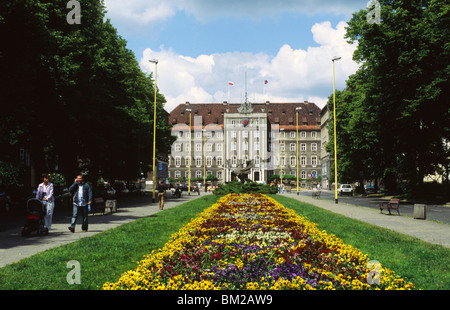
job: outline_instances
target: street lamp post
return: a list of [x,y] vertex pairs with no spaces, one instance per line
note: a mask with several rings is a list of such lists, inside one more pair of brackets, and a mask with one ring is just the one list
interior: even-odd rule
[[282,148],[283,144],[282,139],[282,132],[284,135],[284,128],[281,128],[280,131],[280,193],[282,193],[283,181],[283,165]]
[[297,107],[296,110],[296,120],[297,124],[296,133],[297,143],[296,148],[297,153],[296,158],[296,165],[297,169],[296,173],[297,185],[297,195],[299,195],[299,111],[303,109],[301,107]]
[[334,116],[333,121],[334,119],[334,154],[335,160],[334,158],[335,164],[335,203],[338,204],[338,190],[337,163],[337,146],[336,125],[336,102],[335,81],[335,61],[337,61],[341,59],[341,57],[335,57],[332,59],[333,65],[333,93],[334,109],[333,107]]
[[153,182],[152,199],[152,203],[156,202],[155,192],[156,186],[156,119],[157,115],[156,110],[157,87],[157,68],[158,60],[156,59],[152,59],[148,61],[155,64],[155,70],[154,101],[154,120],[153,141]]
[[191,134],[192,136],[191,127],[191,123],[192,109],[186,109],[186,111],[190,113],[189,116],[189,147],[188,172],[188,196],[190,196],[190,192],[191,174],[191,167],[190,169],[191,163],[191,151],[192,147],[191,142]]
[[[206,129],[203,129],[202,138],[203,149],[204,165],[204,172],[203,170],[204,179],[205,193],[207,193],[206,178],[206,146],[205,141],[206,139],[205,134],[206,136]],[[200,189],[199,190],[200,192]]]

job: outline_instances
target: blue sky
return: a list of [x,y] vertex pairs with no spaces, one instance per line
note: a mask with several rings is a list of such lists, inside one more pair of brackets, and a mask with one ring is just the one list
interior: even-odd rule
[[[128,48],[133,50],[144,72],[154,72],[154,66],[147,61],[151,58],[158,58],[158,86],[168,101],[166,107],[169,111],[177,105],[186,101],[200,103],[229,101],[238,102],[243,100],[244,78],[246,71],[248,76],[248,89],[250,101],[257,102],[265,100],[287,102],[308,100],[323,106],[332,91],[332,67],[331,58],[336,55],[343,57],[336,67],[337,88],[345,88],[345,80],[359,68],[351,59],[355,46],[348,45],[343,38],[346,24],[353,12],[365,9],[367,2],[358,0],[280,0],[271,2],[266,0],[105,0],[107,15],[122,37],[128,41]],[[228,89],[228,81],[233,81],[235,85]],[[263,82],[267,79],[269,83],[265,88]]]

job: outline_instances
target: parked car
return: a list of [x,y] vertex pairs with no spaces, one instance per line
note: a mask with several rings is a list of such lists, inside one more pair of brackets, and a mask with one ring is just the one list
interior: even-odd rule
[[352,185],[348,184],[341,184],[338,189],[338,192],[340,196],[344,195],[345,194],[351,196],[353,195],[353,189]]

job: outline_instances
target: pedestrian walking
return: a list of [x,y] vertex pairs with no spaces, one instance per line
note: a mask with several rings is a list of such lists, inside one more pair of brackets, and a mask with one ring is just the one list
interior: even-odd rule
[[73,214],[71,224],[68,228],[74,234],[77,218],[81,213],[82,219],[82,231],[87,233],[88,227],[88,217],[89,207],[92,202],[92,190],[89,184],[84,182],[83,175],[79,174],[72,185],[70,186],[69,191],[73,196]]
[[43,182],[37,186],[36,198],[42,201],[45,208],[45,212],[44,219],[47,230],[50,230],[52,225],[52,221],[54,206],[53,183],[49,182],[49,175],[43,172],[42,177]]
[[166,189],[162,181],[161,180],[158,186],[158,193],[159,205],[159,209],[162,210],[164,209],[164,201],[166,194]]

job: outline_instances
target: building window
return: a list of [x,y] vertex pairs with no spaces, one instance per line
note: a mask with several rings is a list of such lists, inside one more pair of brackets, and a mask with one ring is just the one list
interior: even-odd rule
[[244,130],[242,133],[242,137],[244,138],[248,138],[248,130]]
[[302,156],[300,160],[300,162],[302,166],[306,166],[307,164],[307,160],[306,156]]
[[222,180],[223,175],[222,171],[218,171],[217,174],[217,178],[220,180]]
[[196,171],[196,178],[198,178],[202,177],[202,171]]
[[198,143],[197,145],[196,143],[196,150],[197,152],[201,152],[202,150],[202,145]]
[[291,166],[295,166],[296,164],[296,157],[295,156],[291,156],[290,159],[290,164]]
[[247,167],[248,156],[243,156],[242,161],[242,165],[244,168]]
[[231,165],[234,165],[235,166],[237,162],[237,160],[236,156],[232,156],[231,159]]
[[284,166],[285,166],[286,163],[285,160],[286,159],[285,156],[282,156],[281,159],[281,165]]
[[223,144],[222,143],[218,143],[217,145],[216,143],[216,147],[218,152],[222,152],[223,148]]
[[257,130],[254,131],[254,136],[255,138],[259,138],[260,134],[259,136],[259,131]]
[[306,138],[307,134],[305,131],[302,131],[301,134],[301,138]]
[[201,166],[202,164],[202,157],[196,157],[196,166]]
[[255,164],[256,165],[260,165],[260,157],[259,156],[255,156],[254,160]]
[[191,144],[187,143],[185,145],[185,151],[188,152],[190,151],[190,145]]
[[188,179],[189,177],[189,171],[185,171],[185,179]]
[[301,179],[306,179],[307,178],[307,174],[306,171],[302,171],[301,174]]
[[317,152],[317,144],[316,143],[312,143],[311,146],[311,151],[313,152]]
[[206,164],[208,167],[212,166],[212,156],[211,158],[210,156],[206,158]]
[[232,131],[231,134],[231,138],[236,138],[237,134],[236,135],[236,131]]
[[290,133],[290,137],[293,138],[297,137],[296,136],[296,132],[295,131],[291,131]]
[[313,131],[312,133],[311,131],[311,137],[313,138],[317,138],[317,132]]
[[223,160],[222,157],[217,157],[216,162],[217,165],[220,166],[223,164]]
[[175,160],[175,165],[176,167],[180,167],[181,165],[181,158],[180,157],[176,157]]
[[212,132],[211,131],[207,131],[206,136],[208,138],[212,138]]
[[316,156],[312,156],[311,159],[311,164],[314,166],[318,165],[317,164],[317,157]]
[[216,137],[218,138],[222,138],[222,132],[216,132]]
[[243,149],[244,151],[248,151],[248,143],[246,142],[244,143],[243,144]]
[[302,152],[306,152],[307,145],[304,143],[302,143],[301,146],[301,150]]
[[175,152],[181,152],[181,145],[180,144],[176,144],[175,147]]
[[290,174],[295,177],[296,177],[296,171],[295,170],[291,170]]
[[234,142],[232,143],[231,144],[231,149],[232,151],[236,151],[236,143]]
[[285,151],[285,143],[281,143],[280,145],[281,149],[281,151]]
[[255,151],[259,151],[260,149],[260,144],[259,143],[255,143],[254,145],[254,149]]
[[202,138],[202,132],[198,131],[196,133],[196,138]]
[[181,171],[175,171],[175,178],[181,178]]
[[212,144],[207,144],[206,147],[206,151],[208,152],[212,152]]
[[290,151],[296,151],[296,144],[295,143],[291,143],[290,146]]

